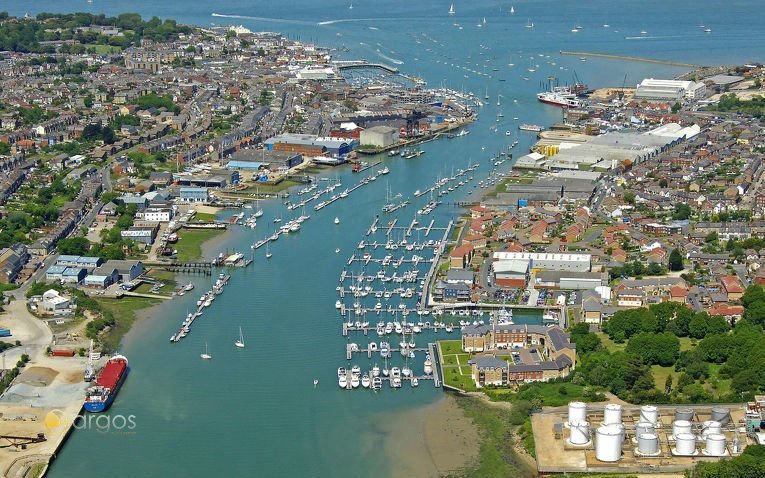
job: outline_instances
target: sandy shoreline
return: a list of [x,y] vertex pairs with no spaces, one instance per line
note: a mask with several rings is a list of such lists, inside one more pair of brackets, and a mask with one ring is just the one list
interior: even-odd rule
[[385,451],[393,464],[390,477],[425,478],[436,478],[448,473],[465,469],[478,457],[479,445],[479,436],[476,428],[470,419],[466,417],[454,398],[446,394],[433,404],[408,410],[392,417],[388,415],[381,417],[377,425],[384,436]]

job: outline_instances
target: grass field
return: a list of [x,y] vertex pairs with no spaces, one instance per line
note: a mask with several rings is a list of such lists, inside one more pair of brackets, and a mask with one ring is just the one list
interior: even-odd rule
[[88,48],[95,47],[96,53],[101,55],[105,54],[116,53],[120,53],[122,48],[115,46],[100,44],[95,45],[88,45]]
[[609,338],[608,335],[602,332],[596,332],[602,343],[605,348],[611,353],[619,351],[623,351],[626,347],[626,340],[623,344],[618,344]]
[[202,256],[202,251],[201,247],[204,242],[217,236],[225,232],[224,230],[217,229],[213,230],[183,230],[179,231],[179,239],[174,247],[178,252],[178,261],[191,261],[200,259]]
[[653,375],[655,387],[660,390],[664,390],[664,386],[668,376],[672,376],[673,382],[673,387],[676,386],[679,373],[675,372],[674,366],[666,367],[658,365],[654,365],[650,367]]

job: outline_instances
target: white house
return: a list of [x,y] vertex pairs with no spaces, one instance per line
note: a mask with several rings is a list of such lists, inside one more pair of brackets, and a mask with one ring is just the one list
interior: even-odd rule
[[53,289],[50,289],[43,294],[39,307],[41,312],[56,315],[68,315],[71,311],[72,308],[70,299],[59,294],[59,292]]

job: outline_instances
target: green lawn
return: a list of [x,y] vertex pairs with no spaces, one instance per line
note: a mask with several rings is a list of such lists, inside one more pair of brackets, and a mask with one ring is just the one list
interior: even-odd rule
[[120,53],[122,48],[115,46],[100,44],[95,45],[88,45],[88,48],[94,47],[97,54],[101,54]]
[[730,394],[731,390],[731,379],[723,379],[719,377],[719,370],[722,366],[719,364],[710,364],[709,368],[710,376],[706,384],[706,388],[717,397]]
[[217,214],[196,212],[194,216],[194,220],[198,221],[211,222],[215,220],[216,219],[216,215]]
[[689,337],[681,337],[679,338],[680,346],[680,351],[684,351],[692,349],[695,346],[694,343],[697,342]]
[[618,344],[609,338],[608,335],[602,332],[595,332],[601,340],[604,347],[611,353],[619,351],[623,351],[626,347],[626,340],[623,344]]
[[446,340],[442,341],[439,341],[440,348],[442,355],[460,354],[464,353],[461,347],[461,340]]
[[301,184],[297,182],[285,179],[277,184],[270,184],[266,183],[258,182],[241,192],[250,194],[251,193],[270,194],[280,192],[285,190],[289,188]]
[[201,247],[204,242],[217,236],[225,232],[224,230],[217,229],[213,230],[183,230],[179,231],[179,241],[173,246],[178,252],[178,261],[192,261],[200,259],[202,255]]
[[466,366],[461,375],[459,368],[451,367],[449,368],[444,368],[443,371],[444,377],[442,377],[445,384],[466,391],[478,391],[471,376],[469,368]]
[[677,378],[679,373],[675,371],[673,366],[666,367],[658,365],[652,365],[651,369],[654,379],[655,387],[660,390],[664,390],[664,386],[668,376],[672,376],[673,380],[673,387],[677,386]]

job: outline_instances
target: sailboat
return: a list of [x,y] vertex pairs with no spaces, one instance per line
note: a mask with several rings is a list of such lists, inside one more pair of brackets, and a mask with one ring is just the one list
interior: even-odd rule
[[455,14],[454,3],[452,2],[450,6],[449,12],[448,12],[450,16],[454,16]]
[[205,346],[205,352],[201,354],[200,355],[201,358],[207,360],[211,359],[212,357],[209,353],[208,349],[208,345],[206,341]]
[[485,100],[487,100],[489,99],[488,91],[488,87],[486,87],[485,98],[484,96]]
[[267,251],[265,256],[268,260],[269,259],[272,257],[272,253],[270,253],[269,248],[269,242],[266,243],[267,249]]
[[241,327],[239,327],[239,333],[240,331],[239,339],[235,342],[235,346],[239,348],[244,348],[245,346],[243,335]]
[[532,28],[534,27],[534,23],[530,21],[530,19],[527,20],[526,28]]
[[515,13],[514,6],[511,6],[510,13],[512,16]]
[[353,8],[353,6],[352,1],[349,6],[349,10],[352,10]]

